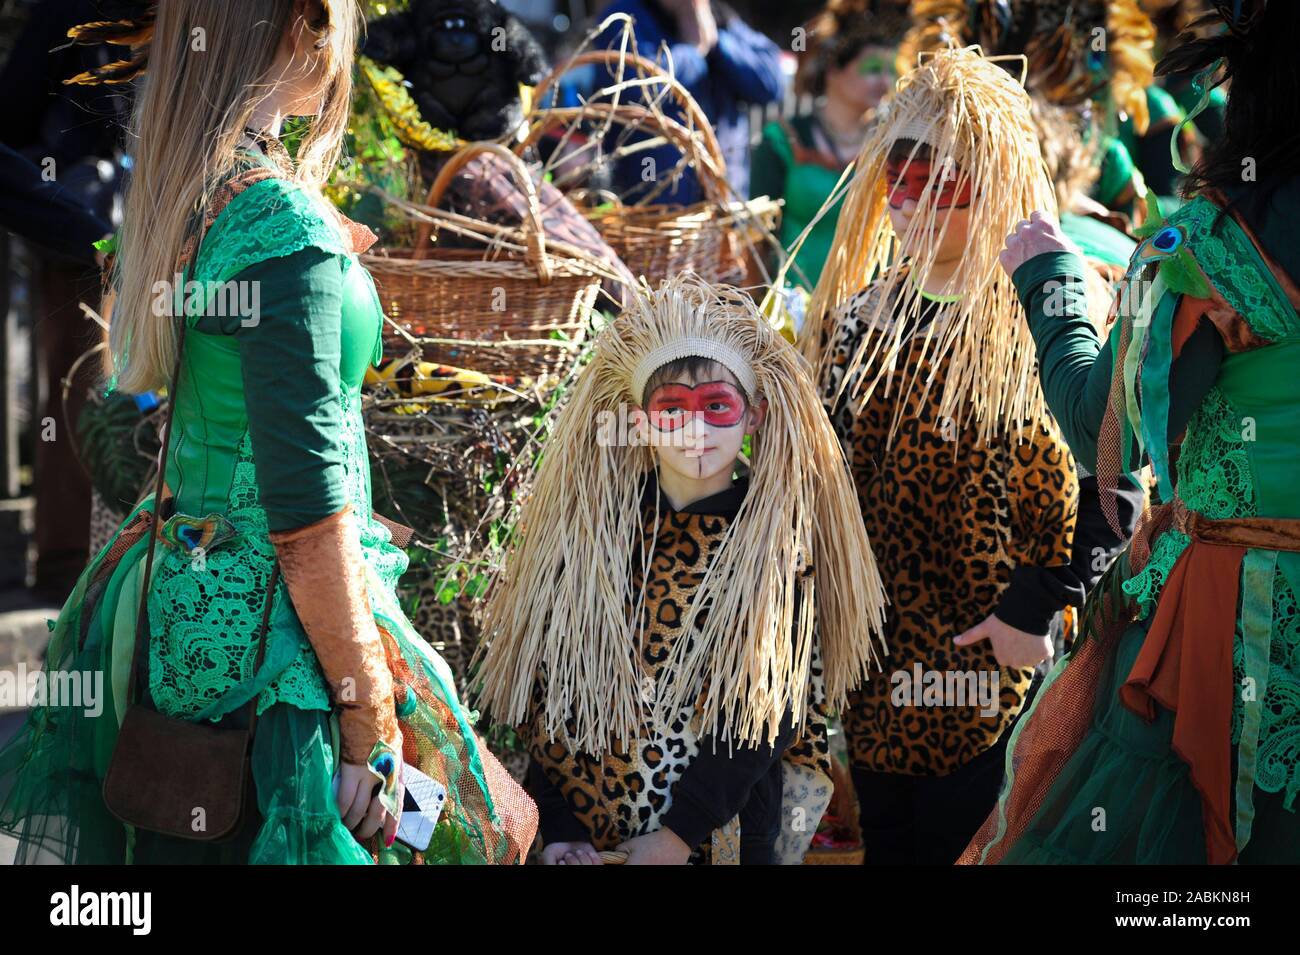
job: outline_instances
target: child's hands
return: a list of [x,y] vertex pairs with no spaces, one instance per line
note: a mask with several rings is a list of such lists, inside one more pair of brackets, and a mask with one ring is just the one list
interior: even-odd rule
[[542,852],[542,865],[602,865],[603,863],[597,851],[592,844],[585,842],[558,842],[545,845]]
[[997,661],[1001,666],[1015,668],[1034,667],[1052,654],[1053,648],[1050,636],[1034,634],[1019,630],[1003,622],[993,614],[982,622],[954,639],[956,646],[969,646],[984,640],[990,640]]
[[1021,221],[1013,233],[1006,237],[1004,250],[1000,253],[999,262],[1010,277],[1022,264],[1040,254],[1051,252],[1071,252],[1081,255],[1079,249],[1063,232],[1058,222],[1041,211],[1035,211],[1030,219]]
[[685,865],[691,855],[691,848],[668,828],[661,830],[631,839],[619,845],[617,849],[628,854],[627,865]]

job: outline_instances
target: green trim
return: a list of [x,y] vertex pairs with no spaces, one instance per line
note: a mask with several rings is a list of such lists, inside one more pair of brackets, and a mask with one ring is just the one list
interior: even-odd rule
[[1253,797],[1260,732],[1263,719],[1263,709],[1268,688],[1270,650],[1274,620],[1274,582],[1276,578],[1278,552],[1252,549],[1247,551],[1242,566],[1241,618],[1245,676],[1254,683],[1254,699],[1241,702],[1242,726],[1238,747],[1238,767],[1236,785],[1236,844],[1239,854],[1250,840],[1255,814]]

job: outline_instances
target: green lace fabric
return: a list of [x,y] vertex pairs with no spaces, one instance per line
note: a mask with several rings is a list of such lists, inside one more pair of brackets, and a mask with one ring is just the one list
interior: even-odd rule
[[[195,559],[188,553],[169,548],[158,550],[150,598],[151,640],[150,692],[160,710],[176,717],[215,719],[246,701],[249,694],[236,692],[238,688],[266,684],[257,697],[259,714],[277,702],[288,702],[304,709],[331,709],[328,691],[312,650],[293,613],[285,585],[280,581],[273,596],[271,628],[263,672],[255,675],[256,642],[274,556],[264,512],[258,502],[258,486],[250,439],[244,435],[225,514],[240,534],[238,538]],[[409,563],[405,553],[392,545],[390,531],[371,516],[369,468],[359,395],[346,395],[342,433],[345,491],[360,527],[363,556],[384,586],[391,591]]]
[[[1242,429],[1243,418],[1218,388],[1212,387],[1188,424],[1179,462],[1178,494],[1189,508],[1215,520],[1257,516],[1255,487]],[[1288,809],[1300,790],[1300,615],[1296,595],[1282,571],[1274,572],[1272,590],[1274,601],[1266,689],[1262,703],[1255,783],[1262,791],[1285,792]],[[1149,617],[1172,568],[1191,541],[1185,534],[1171,529],[1155,540],[1145,569],[1122,584],[1125,592],[1136,600],[1141,620]],[[1243,621],[1239,613],[1233,644],[1234,680],[1238,688],[1247,686]],[[1241,742],[1245,704],[1245,692],[1234,693],[1232,744]]]

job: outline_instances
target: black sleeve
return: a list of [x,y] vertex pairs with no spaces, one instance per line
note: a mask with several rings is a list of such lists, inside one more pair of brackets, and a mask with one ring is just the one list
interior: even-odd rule
[[[1030,633],[1046,633],[1053,614],[1067,606],[1082,607],[1086,596],[1114,557],[1132,535],[1142,506],[1143,490],[1132,475],[1121,475],[1118,487],[1112,490],[1101,490],[1094,475],[1081,475],[1079,483],[1079,502],[1070,564],[1062,567],[1020,566],[1013,571],[1011,581],[995,611],[995,616],[1004,623]],[[1122,534],[1116,534],[1111,528],[1101,506],[1102,494],[1113,495]]]
[[94,242],[113,231],[111,226],[81,206],[56,183],[43,178],[41,168],[7,146],[0,145],[0,226],[52,251],[82,264],[95,266]]
[[754,787],[770,772],[794,738],[793,715],[789,715],[780,728],[774,745],[736,746],[730,750],[711,736],[700,738],[698,753],[674,786],[672,804],[662,821],[662,826],[671,830],[688,845],[694,847],[704,842],[713,830],[725,825],[744,808]]
[[525,781],[525,788],[538,807],[539,817],[539,832],[545,844],[561,842],[590,842],[591,834],[573,815],[560,789],[553,784],[540,765],[530,758]]

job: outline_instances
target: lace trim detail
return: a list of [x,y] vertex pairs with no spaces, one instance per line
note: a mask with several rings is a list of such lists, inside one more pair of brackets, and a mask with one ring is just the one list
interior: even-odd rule
[[[198,715],[255,674],[256,644],[274,555],[264,512],[260,507],[250,439],[246,433],[239,450],[226,516],[240,533],[235,541],[198,556],[167,548],[158,548],[150,597],[150,690],[160,711],[180,717]],[[259,696],[258,713],[277,702],[288,702],[305,709],[330,709],[328,692],[310,645],[303,640],[291,663]],[[281,582],[273,599],[277,607],[289,598]],[[268,635],[268,657],[271,641],[287,637],[282,628]]]
[[1160,536],[1152,546],[1150,557],[1142,571],[1122,584],[1123,591],[1137,602],[1139,609],[1138,619],[1146,619],[1154,607],[1170,571],[1190,542],[1190,538],[1176,530],[1170,530]]
[[[1271,639],[1267,689],[1263,696],[1255,784],[1261,790],[1272,793],[1285,792],[1284,804],[1289,810],[1300,792],[1300,676],[1300,610],[1296,595],[1280,569],[1274,579],[1274,617]],[[1239,622],[1234,641],[1233,662],[1235,683],[1239,690],[1233,707],[1232,744],[1238,745],[1242,731],[1245,681],[1243,632]]]
[[1182,207],[1170,217],[1170,222],[1184,225],[1188,230],[1197,263],[1238,313],[1256,334],[1273,342],[1300,334],[1300,325],[1295,312],[1261,269],[1258,256],[1250,240],[1231,217],[1225,215],[1222,227],[1217,232],[1212,230],[1221,213],[1220,208],[1207,199],[1201,198]]
[[[1242,429],[1242,418],[1218,388],[1211,388],[1189,423],[1180,456],[1178,493],[1190,508],[1214,519],[1254,516],[1257,511],[1255,487]],[[1300,607],[1285,574],[1279,568],[1274,579],[1274,599],[1268,679],[1262,706],[1255,785],[1269,793],[1285,792],[1285,803],[1290,809],[1300,791]],[[1123,584],[1124,591],[1138,601],[1140,618],[1144,620],[1155,606],[1168,574],[1191,540],[1177,530],[1169,530],[1154,543],[1146,568]],[[1239,614],[1233,644],[1234,681],[1239,690],[1234,696],[1231,737],[1234,746],[1240,742],[1245,701],[1244,636]]]
[[196,274],[200,281],[225,282],[243,270],[259,262],[288,255],[313,246],[331,254],[351,254],[339,227],[326,219],[326,212],[318,200],[297,184],[278,178],[270,178],[249,187],[230,202],[205,236],[200,250]]

